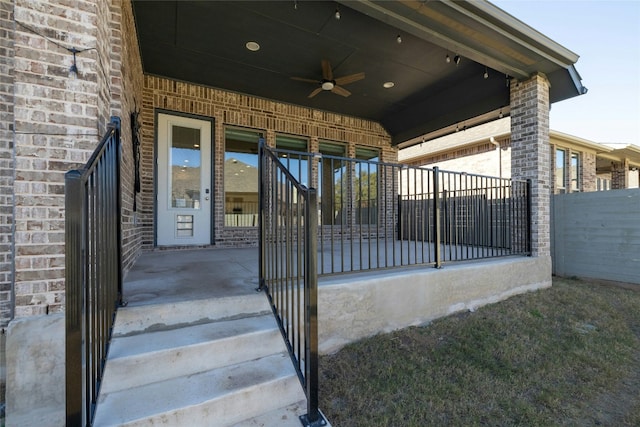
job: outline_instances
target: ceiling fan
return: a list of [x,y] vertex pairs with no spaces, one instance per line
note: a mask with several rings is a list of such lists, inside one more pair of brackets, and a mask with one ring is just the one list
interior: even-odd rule
[[308,94],[308,98],[312,98],[322,91],[329,91],[335,94],[347,97],[351,95],[351,92],[342,87],[342,86],[361,80],[365,78],[365,73],[362,72],[340,77],[334,79],[331,65],[328,60],[321,60],[322,72],[322,80],[297,77],[291,77],[291,79],[315,84],[320,86]]

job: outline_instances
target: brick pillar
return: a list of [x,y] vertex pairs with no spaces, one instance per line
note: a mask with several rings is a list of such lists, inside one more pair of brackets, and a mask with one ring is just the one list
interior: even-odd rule
[[512,81],[510,89],[511,123],[511,170],[513,179],[531,179],[532,183],[531,192],[531,208],[532,212],[531,225],[531,240],[532,256],[550,256],[550,207],[551,185],[551,164],[549,140],[549,82],[544,74],[538,73],[525,82]]
[[584,152],[582,156],[581,168],[581,172],[580,177],[582,186],[580,191],[588,192],[597,191],[597,183],[596,160],[596,154],[592,153]]
[[625,159],[621,162],[612,162],[611,175],[611,189],[625,189],[628,187],[629,165],[628,159]]

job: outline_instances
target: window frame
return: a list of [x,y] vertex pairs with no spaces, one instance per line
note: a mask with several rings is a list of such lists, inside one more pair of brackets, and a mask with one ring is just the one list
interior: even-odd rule
[[[555,150],[554,163],[554,174],[555,188],[560,192],[566,192],[567,185],[566,174],[566,168],[567,150],[562,148],[557,148],[557,146]],[[562,159],[559,163],[558,155],[562,154]],[[560,182],[557,181],[560,176],[561,178]],[[558,172],[561,171],[561,174]]]
[[[368,166],[369,174],[375,173],[375,195],[372,199],[368,191],[367,206],[367,212],[366,221],[363,221],[360,203],[362,194],[361,193],[362,187],[354,188],[354,196],[355,210],[358,210],[358,214],[354,212],[355,220],[355,224],[360,226],[364,225],[373,226],[377,225],[378,219],[378,209],[380,205],[380,190],[382,182],[380,178],[379,169],[379,165],[382,152],[380,148],[376,147],[355,145],[354,159],[366,162],[370,164],[369,162],[375,162],[375,171],[371,172]],[[353,185],[355,186],[362,173],[361,166],[359,171],[354,172]],[[372,157],[360,156],[358,151],[363,152],[377,153]],[[375,201],[374,213],[372,218],[370,206],[371,201]],[[356,163],[357,165],[362,165],[362,163]],[[370,184],[372,180],[368,179]]]
[[[227,215],[239,215],[243,212],[237,212],[235,207],[232,212],[227,212],[228,204],[227,199],[233,197],[233,192],[228,193],[227,188],[228,180],[226,175],[228,171],[227,162],[227,153],[246,153],[242,151],[228,151],[228,131],[244,132],[248,134],[254,134],[257,138],[255,149],[255,154],[252,149],[248,154],[255,155],[256,165],[247,164],[250,167],[255,167],[257,171],[257,165],[259,161],[258,156],[259,143],[264,140],[266,132],[262,130],[235,126],[231,125],[225,125],[223,129],[223,140],[222,171],[223,178],[222,183],[223,221],[223,228],[228,229],[251,228],[257,228],[257,220],[258,192],[255,193],[255,212],[249,212],[249,215],[254,215],[254,221],[255,225],[248,225],[244,224],[234,225],[227,221],[234,221]],[[259,182],[259,176],[255,184],[257,189]],[[234,203],[245,203],[243,202],[231,202]]]
[[[343,184],[340,193],[340,202],[339,207],[336,203],[336,172],[341,170],[339,180],[341,182],[351,179],[349,169],[346,162],[342,160],[331,159],[331,179],[328,184],[325,175],[329,173],[325,171],[327,156],[342,158],[347,158],[348,147],[348,143],[329,140],[318,140],[318,152],[320,155],[320,164],[318,168],[318,185],[319,193],[318,202],[321,208],[321,214],[320,223],[324,226],[342,226],[347,225],[347,211],[343,208],[348,205],[346,200],[348,196]],[[341,147],[341,154],[327,147]],[[332,210],[322,209],[322,206],[331,206]],[[333,163],[337,161],[340,166],[337,169]]]
[[[582,185],[581,187],[580,173],[581,161],[579,152],[571,152],[569,159],[569,187],[572,192],[577,192],[581,191]],[[575,167],[574,164],[574,159],[575,161]]]

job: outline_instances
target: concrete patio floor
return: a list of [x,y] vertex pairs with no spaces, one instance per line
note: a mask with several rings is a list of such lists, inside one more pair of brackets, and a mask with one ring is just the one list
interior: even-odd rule
[[124,298],[130,306],[171,303],[182,301],[245,295],[255,293],[258,286],[258,248],[229,249],[217,248],[200,248],[185,250],[164,250],[142,253],[124,279],[123,286]]
[[[124,279],[123,288],[124,298],[130,306],[135,306],[244,295],[255,293],[259,283],[259,251],[257,247],[243,248],[164,249],[142,253]],[[434,252],[433,244],[409,241],[356,242],[344,243],[337,242],[334,248],[325,242],[319,247],[318,256],[319,274],[326,274],[320,279],[321,283],[335,281],[340,275],[343,282],[367,276],[380,274],[380,269],[397,273],[414,269],[432,269],[433,265],[428,263]],[[442,261],[450,265],[489,261],[482,257],[494,255],[502,250],[496,249],[493,255],[490,249],[458,245],[441,245]]]

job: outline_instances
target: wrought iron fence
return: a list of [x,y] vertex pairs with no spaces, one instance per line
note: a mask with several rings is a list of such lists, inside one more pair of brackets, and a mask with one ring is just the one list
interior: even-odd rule
[[434,169],[406,167],[399,172],[400,192],[398,199],[399,226],[398,239],[404,252],[414,252],[414,257],[406,257],[441,266],[443,262],[459,261],[530,254],[530,219],[529,182]]
[[529,254],[529,231],[528,182],[522,181],[394,164],[375,161],[281,150],[272,150],[295,178],[317,189],[319,230],[318,239],[318,271],[320,275],[424,264],[432,264],[439,267],[446,262]]
[[107,132],[84,168],[67,172],[65,176],[65,268],[66,290],[66,426],[91,425],[96,405],[115,314],[122,297],[120,199],[120,166],[121,158],[119,118],[113,117]]
[[260,179],[259,191],[260,255],[260,286],[267,294],[307,398],[307,413],[300,418],[305,426],[321,426],[326,424],[318,408],[318,336],[317,313],[317,231],[318,215],[316,190],[302,185],[278,158],[276,154],[261,142],[259,151]]

